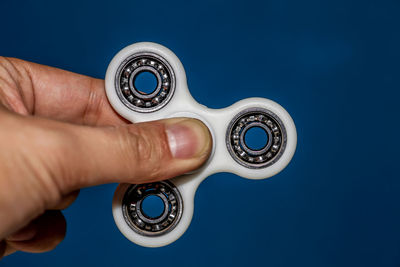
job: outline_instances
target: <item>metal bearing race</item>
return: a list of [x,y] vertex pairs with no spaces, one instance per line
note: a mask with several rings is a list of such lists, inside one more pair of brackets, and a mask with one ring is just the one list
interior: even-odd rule
[[[131,228],[137,233],[146,236],[156,236],[164,234],[172,230],[177,225],[181,218],[183,210],[183,203],[182,198],[177,188],[170,181],[161,181],[152,183],[133,185],[129,187],[124,196],[122,204],[123,215],[125,220]],[[142,208],[142,201],[147,197],[153,195],[158,196],[163,201],[164,209],[161,215],[155,218],[150,217],[146,215]]]
[[[120,65],[116,73],[115,80],[115,86],[117,94],[121,101],[129,108],[134,111],[141,112],[153,112],[162,108],[169,102],[173,95],[175,90],[175,76],[172,68],[166,60],[160,56],[153,53],[144,52],[132,55],[123,61]],[[134,83],[138,74],[143,72],[150,72],[157,78],[157,85],[155,90],[148,94],[142,92],[135,87]]]
[[[276,114],[264,108],[248,108],[235,116],[229,124],[226,135],[226,143],[228,151],[235,161],[245,167],[254,169],[259,168],[264,168],[269,166],[276,162],[280,158],[284,151],[286,146],[287,138],[286,130],[282,122]],[[248,147],[245,141],[246,132],[253,127],[259,127],[263,129],[268,136],[268,142],[260,150],[255,150]]]

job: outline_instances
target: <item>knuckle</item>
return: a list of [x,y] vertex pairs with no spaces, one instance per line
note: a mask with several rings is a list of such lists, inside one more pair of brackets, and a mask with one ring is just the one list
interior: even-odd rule
[[153,158],[158,156],[154,151],[154,142],[156,142],[156,140],[149,138],[148,134],[140,128],[137,130],[136,139],[137,152],[139,156],[138,158],[143,164],[143,162],[147,162],[155,159]]
[[134,171],[136,177],[142,177],[147,180],[162,177],[163,173],[164,167],[170,158],[170,154],[163,126],[160,124],[153,124],[145,124],[138,126],[137,125],[125,127],[125,131],[122,131],[125,140],[124,151],[129,154],[128,158],[131,164],[133,161]]
[[84,124],[91,125],[96,125],[100,114],[101,114],[106,102],[104,95],[104,91],[101,91],[97,89],[102,87],[98,85],[102,83],[100,80],[90,79],[88,80],[89,86],[88,85],[89,91],[88,89],[87,103],[85,109],[83,113],[83,119]]

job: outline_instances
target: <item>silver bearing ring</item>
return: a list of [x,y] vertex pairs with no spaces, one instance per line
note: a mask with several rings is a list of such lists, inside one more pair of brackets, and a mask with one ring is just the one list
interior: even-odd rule
[[[159,182],[149,183],[146,184],[132,185],[128,188],[123,198],[122,207],[123,215],[125,220],[130,227],[132,229],[139,234],[146,236],[156,236],[164,234],[172,230],[180,220],[183,210],[183,203],[182,198],[177,188],[170,181],[163,181]],[[164,207],[162,214],[154,218],[147,216],[142,207],[142,203],[145,198],[153,195],[158,196],[163,201]]]
[[[269,166],[276,162],[280,158],[284,151],[286,146],[287,138],[286,130],[282,122],[277,115],[266,109],[262,108],[248,108],[235,116],[229,124],[226,135],[226,143],[228,151],[234,160],[243,166],[250,168],[264,168]],[[258,127],[264,130],[268,137],[268,141],[262,148],[257,150],[249,148],[245,140],[245,136],[248,130],[254,127]]]
[[[145,52],[135,54],[129,57],[122,62],[118,68],[115,78],[115,87],[118,96],[124,105],[134,111],[141,112],[153,112],[158,110],[165,106],[173,96],[175,89],[175,76],[172,68],[166,60],[157,54]],[[155,90],[148,94],[142,92],[135,87],[135,80],[138,74],[143,72],[150,72],[157,78],[157,85]]]

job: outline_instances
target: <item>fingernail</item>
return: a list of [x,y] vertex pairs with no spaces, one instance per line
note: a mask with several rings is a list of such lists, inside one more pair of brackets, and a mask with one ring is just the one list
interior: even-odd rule
[[166,132],[168,139],[169,146],[171,153],[174,158],[186,159],[198,157],[205,153],[205,152],[209,150],[211,142],[211,135],[207,127],[200,121],[196,119],[174,119],[171,124],[167,124],[166,128]]

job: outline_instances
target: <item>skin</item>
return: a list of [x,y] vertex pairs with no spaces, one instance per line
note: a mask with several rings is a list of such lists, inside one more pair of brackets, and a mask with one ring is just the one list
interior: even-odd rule
[[[66,222],[60,210],[65,209],[76,199],[80,188],[107,183],[141,183],[166,179],[191,171],[201,166],[207,159],[211,150],[212,143],[209,131],[202,123],[194,119],[180,118],[135,124],[130,124],[116,113],[108,103],[104,88],[104,81],[50,67],[11,58],[0,57],[0,227],[0,258],[16,251],[35,252],[44,252],[54,249],[63,239],[66,232]],[[171,149],[168,142],[168,131],[178,133],[179,138],[187,140],[177,149]]]

